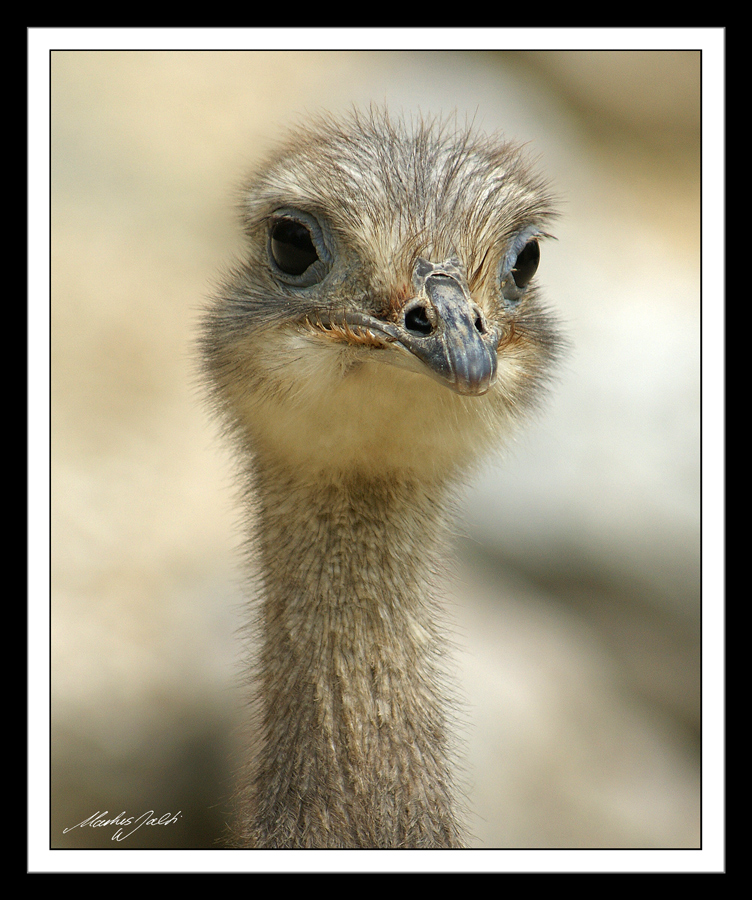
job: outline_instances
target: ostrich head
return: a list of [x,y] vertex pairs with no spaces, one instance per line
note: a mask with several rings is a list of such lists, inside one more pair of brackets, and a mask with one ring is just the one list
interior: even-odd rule
[[229,276],[208,319],[204,348],[216,394],[237,430],[244,446],[310,471],[355,468],[376,473],[392,469],[437,473],[461,470],[498,441],[533,403],[549,372],[557,343],[555,324],[540,303],[535,275],[554,204],[544,181],[532,171],[519,146],[485,137],[447,122],[393,120],[383,111],[341,119],[322,118],[295,132],[244,189],[241,209],[248,245],[245,259]]

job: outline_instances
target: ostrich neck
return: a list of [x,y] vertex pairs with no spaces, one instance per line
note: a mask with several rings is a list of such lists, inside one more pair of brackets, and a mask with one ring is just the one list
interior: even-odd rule
[[243,840],[258,847],[450,847],[462,844],[450,797],[442,663],[441,613],[431,584],[442,557],[444,489],[407,477],[305,477],[256,461],[255,484],[258,506],[258,546],[263,582],[259,699],[263,724],[261,745],[250,780],[252,811]]

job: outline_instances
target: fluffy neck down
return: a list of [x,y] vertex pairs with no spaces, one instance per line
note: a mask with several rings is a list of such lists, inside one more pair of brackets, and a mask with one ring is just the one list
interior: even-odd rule
[[303,477],[257,460],[255,484],[258,501],[258,550],[264,582],[260,627],[263,638],[258,689],[260,745],[249,776],[239,843],[246,846],[289,848],[433,848],[461,846],[462,840],[451,797],[445,715],[447,704],[442,688],[444,644],[433,582],[441,564],[444,527],[442,512],[443,491],[407,477],[334,476],[308,484]]

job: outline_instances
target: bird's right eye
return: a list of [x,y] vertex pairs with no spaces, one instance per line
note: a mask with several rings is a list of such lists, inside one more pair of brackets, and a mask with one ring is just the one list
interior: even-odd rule
[[309,227],[303,222],[290,218],[280,218],[273,224],[270,234],[270,252],[275,263],[284,274],[295,277],[303,275],[319,258]]
[[267,245],[269,264],[276,279],[294,288],[306,289],[323,281],[330,271],[333,261],[334,238],[328,224],[310,212],[290,207],[283,207],[276,210],[269,219]]

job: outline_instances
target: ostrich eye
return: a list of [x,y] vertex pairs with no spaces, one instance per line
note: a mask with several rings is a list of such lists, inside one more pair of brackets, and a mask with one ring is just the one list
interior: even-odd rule
[[540,259],[540,249],[537,240],[529,240],[518,255],[515,263],[512,269],[512,276],[517,287],[521,289],[527,286],[537,270]]
[[302,222],[289,218],[280,218],[272,227],[270,235],[270,250],[274,261],[282,272],[291,276],[300,276],[319,259],[309,227]]
[[331,232],[326,224],[311,213],[290,207],[276,210],[269,221],[267,250],[271,269],[278,281],[283,282],[294,288],[308,288],[324,280],[330,269],[333,261],[332,249],[334,245]]
[[508,307],[513,308],[521,301],[538,268],[540,260],[539,233],[532,227],[519,233],[501,261],[500,280],[501,293],[504,301]]

